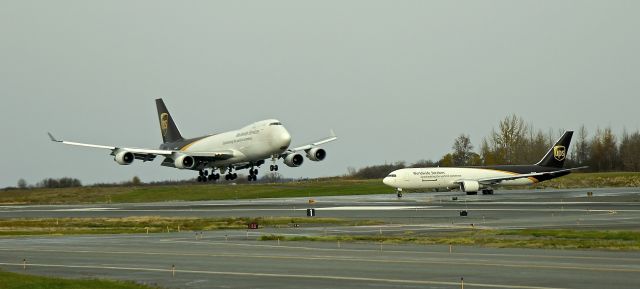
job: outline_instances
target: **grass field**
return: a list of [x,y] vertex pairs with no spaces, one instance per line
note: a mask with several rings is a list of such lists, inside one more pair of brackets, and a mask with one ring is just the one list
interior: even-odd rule
[[[196,184],[176,186],[105,187],[84,187],[78,188],[6,190],[0,192],[0,204],[63,204],[140,202],[185,201],[270,198],[307,197],[342,195],[383,194],[392,194],[395,190],[382,184],[381,180],[354,180],[337,178],[333,179],[313,180],[297,182],[270,184],[248,184],[234,185],[226,183],[212,184]],[[634,187],[640,185],[640,173],[636,172],[629,173],[576,173],[560,178],[538,184],[534,188]]]
[[205,231],[227,229],[246,229],[249,223],[257,223],[262,227],[287,227],[294,224],[317,225],[339,225],[350,226],[379,224],[382,222],[362,220],[348,220],[329,218],[286,218],[282,217],[276,218],[272,217],[262,218],[179,218],[157,217],[128,217],[124,218],[64,218],[54,219],[50,218],[0,219],[0,236],[33,235],[61,235],[84,234],[105,234],[146,233],[153,233],[184,231]]
[[262,236],[260,239],[265,241],[278,239],[283,241],[363,242],[372,242],[386,244],[397,244],[406,243],[432,245],[436,244],[445,245],[456,245],[479,246],[502,248],[535,248],[558,249],[595,249],[640,251],[640,231],[590,231],[568,230],[474,230],[464,232],[430,233],[426,235],[417,235],[411,231],[407,231],[400,235],[391,235],[387,234],[377,235],[344,235],[322,236],[291,236],[269,235]]
[[537,188],[589,188],[612,187],[640,187],[640,172],[608,172],[604,173],[573,173],[566,176],[543,182],[536,185]]
[[132,282],[116,281],[89,279],[91,280],[82,280],[55,278],[12,273],[0,271],[0,289],[83,289],[143,289],[160,288],[158,287],[151,287],[137,284]]
[[144,202],[156,202],[177,200],[184,201],[243,199],[301,197],[311,197],[320,196],[392,193],[393,189],[382,184],[380,180],[343,180],[339,179],[269,184],[248,184],[234,185],[226,183],[212,184],[197,184],[177,186],[152,186],[104,188],[100,187],[92,187],[49,189],[8,190],[0,192],[0,204],[60,204]]

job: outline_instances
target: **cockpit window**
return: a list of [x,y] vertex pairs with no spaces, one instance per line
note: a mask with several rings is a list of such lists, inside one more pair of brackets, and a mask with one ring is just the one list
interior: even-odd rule
[[283,125],[279,122],[272,122],[274,123],[270,123],[269,126],[279,125]]
[[391,174],[386,177],[392,177],[392,178],[397,176],[395,175],[397,174]]

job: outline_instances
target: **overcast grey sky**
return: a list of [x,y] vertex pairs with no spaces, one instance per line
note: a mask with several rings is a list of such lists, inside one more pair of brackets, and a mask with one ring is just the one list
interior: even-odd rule
[[50,131],[60,138],[93,143],[156,148],[161,141],[154,99],[162,96],[184,136],[193,136],[234,129],[264,118],[279,118],[293,135],[293,145],[324,137],[332,127],[341,139],[328,145],[329,158],[323,163],[306,162],[301,168],[283,168],[280,172],[289,177],[338,175],[346,173],[347,168],[404,160],[436,159],[449,151],[454,138],[461,133],[470,135],[475,146],[507,115],[515,113],[542,130],[576,129],[583,124],[589,129],[610,126],[616,131],[640,129],[639,110],[640,72],[639,1],[253,1],[4,1],[0,1],[0,121],[2,154],[0,187],[14,185],[20,177],[32,184],[46,177],[78,177],[85,183],[121,181],[137,175],[145,181],[194,177],[194,173],[160,167],[159,163],[118,166],[106,151],[69,147],[49,142],[45,132]]

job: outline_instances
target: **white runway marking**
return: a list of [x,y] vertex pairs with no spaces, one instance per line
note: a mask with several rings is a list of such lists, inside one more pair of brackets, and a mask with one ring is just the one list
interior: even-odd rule
[[[460,282],[453,282],[426,280],[391,279],[379,278],[373,278],[349,276],[316,275],[304,274],[290,274],[272,273],[250,272],[215,271],[193,270],[175,270],[176,273],[204,274],[211,275],[227,275],[238,276],[261,277],[284,278],[315,279],[350,281],[376,282],[383,283],[409,284],[428,285],[436,285],[459,286]],[[70,268],[75,269],[89,269],[112,270],[134,271],[157,272],[172,272],[172,269],[166,269],[142,267],[129,267],[111,266],[89,265],[72,265],[50,264],[27,264],[28,267]],[[467,282],[468,286],[491,288],[507,288],[530,289],[562,289],[558,287],[527,286],[519,285],[511,285],[493,284],[477,283]],[[23,263],[0,263],[0,265],[11,266],[23,266]]]
[[62,209],[58,209],[52,210],[50,211],[63,212],[87,212],[102,211],[119,210],[119,208],[103,208],[98,207],[94,208],[82,208]]
[[[347,211],[368,210],[376,211],[395,210],[410,210],[425,209],[438,208],[441,206],[340,206],[338,207],[322,207],[316,208],[316,210],[329,211]],[[307,210],[303,208],[304,209],[296,209],[299,210]]]

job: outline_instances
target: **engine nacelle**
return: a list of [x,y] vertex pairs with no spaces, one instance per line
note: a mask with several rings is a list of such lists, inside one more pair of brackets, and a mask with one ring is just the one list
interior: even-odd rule
[[123,165],[128,165],[132,163],[135,159],[135,157],[133,153],[128,151],[119,151],[114,157],[114,159],[118,164]]
[[291,154],[287,155],[284,159],[284,162],[287,166],[292,167],[298,167],[303,164],[304,159],[302,155],[300,154],[294,153],[296,154]]
[[308,158],[313,161],[321,161],[325,159],[326,157],[326,152],[324,149],[320,148],[313,148],[306,151],[307,155],[307,159]]
[[460,187],[461,191],[466,192],[478,192],[479,188],[480,190],[480,186],[479,182],[475,181],[462,181],[462,184],[461,182]]
[[192,156],[181,154],[183,155],[180,155],[174,159],[174,165],[176,168],[183,169],[191,169],[195,167],[195,160]]

